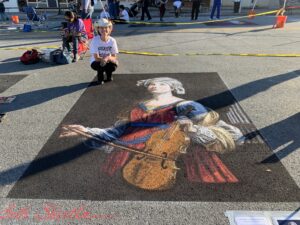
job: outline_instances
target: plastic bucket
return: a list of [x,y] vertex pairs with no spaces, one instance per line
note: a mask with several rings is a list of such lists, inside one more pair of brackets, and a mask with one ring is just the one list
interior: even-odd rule
[[287,16],[284,16],[278,15],[276,19],[275,29],[276,28],[283,28],[287,20]]
[[13,23],[18,24],[19,22],[19,17],[16,15],[12,15],[11,18]]

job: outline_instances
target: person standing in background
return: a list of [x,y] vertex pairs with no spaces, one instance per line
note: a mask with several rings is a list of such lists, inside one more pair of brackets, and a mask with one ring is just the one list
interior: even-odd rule
[[117,19],[117,16],[115,8],[115,0],[108,0],[108,4],[109,14],[112,20],[113,19]]
[[191,16],[191,20],[197,20],[198,18],[199,10],[201,2],[201,0],[192,0],[192,9]]
[[142,0],[142,12],[141,19],[143,22],[144,18],[144,17],[145,12],[148,18],[148,20],[151,20],[152,18],[150,14],[148,9],[149,5],[149,0]]
[[168,0],[160,0],[159,2],[160,6],[159,4],[160,16],[160,21],[163,22],[163,18],[166,10],[166,2],[167,4]]
[[94,0],[81,0],[81,18],[84,19],[92,18],[92,14],[94,10]]
[[2,21],[4,21],[9,20],[9,19],[5,13],[5,6],[2,0],[0,3],[0,17]]
[[114,6],[115,6],[116,17],[118,17],[115,19],[118,19],[119,14],[120,16],[120,11],[119,7],[120,5],[120,1],[119,0],[115,0]]
[[217,10],[217,14],[216,18],[219,19],[220,19],[220,12],[221,8],[222,0],[214,0],[212,9],[210,17],[211,20],[213,20],[214,15],[216,8]]
[[96,0],[89,0],[91,1],[90,4],[88,11],[88,16],[87,17],[92,19],[92,15],[94,11],[94,7],[95,3]]

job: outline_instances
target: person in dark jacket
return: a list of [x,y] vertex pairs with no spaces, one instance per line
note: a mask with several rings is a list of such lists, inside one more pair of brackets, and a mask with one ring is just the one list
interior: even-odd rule
[[197,20],[198,18],[199,10],[201,2],[201,0],[192,0],[192,9],[191,16],[191,20]]
[[142,12],[141,19],[143,22],[144,18],[144,17],[145,12],[148,18],[148,20],[151,20],[152,18],[150,14],[148,9],[149,5],[149,0],[142,0]]
[[5,13],[5,6],[3,2],[0,2],[0,17],[2,21],[4,21],[9,20],[6,14]]

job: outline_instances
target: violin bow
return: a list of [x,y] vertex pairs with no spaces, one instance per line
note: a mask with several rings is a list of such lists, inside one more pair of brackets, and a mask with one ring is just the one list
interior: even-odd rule
[[92,135],[74,128],[68,128],[64,127],[64,129],[75,132],[75,133],[80,134],[80,135],[85,137],[107,145],[129,151],[135,153],[140,154],[151,157],[163,160],[169,160],[176,161],[174,159],[157,155],[151,153],[143,152],[139,150],[116,144],[101,139]]

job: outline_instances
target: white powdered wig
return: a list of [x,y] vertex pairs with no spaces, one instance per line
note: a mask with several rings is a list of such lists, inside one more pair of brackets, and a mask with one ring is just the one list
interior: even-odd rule
[[148,87],[150,83],[158,82],[163,83],[164,83],[170,86],[173,91],[177,94],[185,94],[185,90],[181,82],[173,78],[165,77],[160,77],[156,78],[149,79],[143,80],[141,80],[137,82],[137,86],[141,86]]

